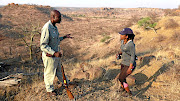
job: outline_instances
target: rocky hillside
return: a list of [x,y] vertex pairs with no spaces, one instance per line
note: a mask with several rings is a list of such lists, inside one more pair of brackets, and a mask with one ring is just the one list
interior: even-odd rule
[[[102,101],[107,100],[114,100],[112,101],[125,100],[131,101],[138,100],[170,100],[174,101],[179,99],[179,88],[180,76],[179,72],[180,60],[180,16],[167,16],[165,11],[161,9],[142,8],[132,9],[96,8],[73,8],[56,8],[61,10],[63,18],[61,24],[57,25],[61,37],[69,32],[75,39],[68,39],[61,42],[61,48],[64,52],[64,57],[62,57],[63,64],[65,68],[65,72],[71,81],[77,85],[69,88],[77,101],[94,100]],[[61,100],[68,100],[66,90],[62,87],[60,82],[56,78],[54,82],[56,88],[58,92],[58,96],[49,98],[47,96],[43,80],[43,66],[41,58],[41,52],[39,48],[39,41],[40,35],[37,33],[34,38],[33,45],[33,60],[29,60],[29,52],[28,48],[22,39],[22,37],[26,40],[29,45],[30,41],[30,34],[35,26],[39,32],[42,27],[49,19],[49,13],[53,8],[46,6],[47,7],[36,5],[23,5],[11,4],[0,8],[0,48],[0,69],[1,79],[9,75],[9,79],[17,79],[22,81],[19,84],[11,87],[0,87],[0,99],[3,100]],[[137,61],[137,67],[131,76],[136,78],[136,82],[131,87],[133,97],[122,97],[122,92],[118,92],[117,90],[119,86],[115,78],[120,71],[120,64],[121,60],[116,60],[115,55],[119,49],[120,45],[118,32],[122,30],[125,27],[131,27],[135,33],[136,55],[142,59]],[[137,21],[142,17],[148,16],[152,17],[154,14],[158,14],[155,17],[157,21],[156,32],[155,34],[153,30],[147,30],[137,25]],[[168,14],[172,14],[170,11]]]

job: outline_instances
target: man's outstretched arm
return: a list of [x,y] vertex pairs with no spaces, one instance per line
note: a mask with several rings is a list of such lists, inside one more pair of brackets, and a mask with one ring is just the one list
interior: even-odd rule
[[72,34],[68,34],[64,36],[59,38],[61,42],[63,39],[70,38],[72,39],[73,37],[69,36]]

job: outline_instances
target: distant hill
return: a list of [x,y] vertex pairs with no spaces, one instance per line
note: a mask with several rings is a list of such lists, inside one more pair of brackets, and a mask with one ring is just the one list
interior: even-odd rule
[[88,16],[102,16],[115,17],[115,18],[119,17],[123,18],[121,17],[125,18],[133,16],[131,15],[140,16],[147,16],[151,13],[156,13],[157,16],[163,16],[164,14],[164,13],[163,9],[155,8],[83,8],[67,7],[69,8],[65,7],[56,7],[54,8],[64,13],[70,13],[75,12],[79,14],[82,14]]
[[4,6],[6,5],[0,5],[0,8]]

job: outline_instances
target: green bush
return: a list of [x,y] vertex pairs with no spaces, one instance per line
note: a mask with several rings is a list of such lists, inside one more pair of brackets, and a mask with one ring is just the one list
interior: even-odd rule
[[110,36],[104,36],[100,41],[100,42],[104,42],[111,38]]
[[141,27],[144,27],[144,29],[153,29],[155,32],[156,34],[156,30],[155,27],[157,24],[157,22],[154,22],[150,17],[147,17],[143,18],[138,21],[138,25]]
[[150,17],[145,17],[147,18],[142,18],[142,19],[138,21],[138,25],[145,28],[150,27],[154,28],[155,27],[157,23],[153,22],[155,23],[153,23]]
[[80,15],[76,14],[72,14],[72,17],[87,17],[85,15],[79,14]]
[[156,28],[154,27],[158,24],[156,23],[152,23],[154,24],[149,24],[149,27],[154,28]]

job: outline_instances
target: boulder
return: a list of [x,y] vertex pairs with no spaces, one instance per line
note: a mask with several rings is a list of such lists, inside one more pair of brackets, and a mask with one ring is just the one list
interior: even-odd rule
[[91,68],[85,72],[89,73],[89,80],[92,80],[102,78],[104,73],[104,69],[100,67],[95,67]]
[[129,86],[132,86],[136,84],[135,80],[136,81],[135,79],[136,78],[131,75],[130,75],[126,78],[126,82],[127,82]]
[[120,74],[120,69],[110,69],[108,70],[107,70],[103,78],[105,80],[110,80],[115,79],[115,78],[118,74],[119,72]]
[[73,79],[85,79],[85,80],[89,79],[89,75],[90,77],[89,73],[81,71],[78,71],[80,72],[76,72],[73,76],[72,75],[70,80],[73,81]]
[[80,69],[81,67],[82,71],[86,71],[92,68],[92,65],[91,65],[87,63],[84,63],[80,64]]

